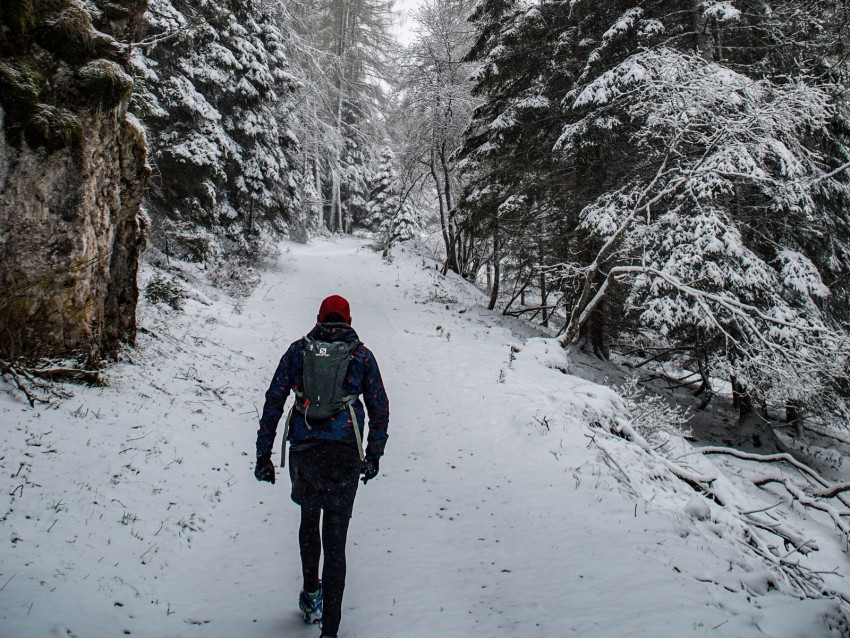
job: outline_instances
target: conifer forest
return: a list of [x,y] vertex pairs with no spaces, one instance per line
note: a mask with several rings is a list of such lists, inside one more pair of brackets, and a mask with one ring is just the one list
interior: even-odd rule
[[[847,549],[850,536],[850,476],[823,478],[799,451],[815,436],[850,451],[850,2],[846,0],[417,0],[193,0],[0,0],[0,388],[35,408],[59,401],[66,385],[96,384],[154,329],[138,315],[143,303],[177,313],[197,296],[193,276],[236,298],[247,298],[281,255],[281,244],[365,240],[390,265],[398,251],[428,248],[430,275],[481,291],[480,311],[550,338],[563,351],[632,375],[632,384],[665,384],[677,393],[673,408],[638,402],[679,433],[689,415],[724,414],[715,446],[705,453],[765,468],[752,485],[826,520]],[[845,615],[834,636],[850,628],[850,590],[826,586],[819,572],[786,559],[810,542],[790,528],[755,522],[708,472],[685,466],[666,448],[669,438],[633,426],[598,426],[655,459],[656,470],[731,513],[750,549],[800,599],[834,600]],[[805,489],[773,469],[780,464],[808,477]],[[617,390],[634,417],[636,386]],[[432,291],[429,301],[448,308],[458,298]]]

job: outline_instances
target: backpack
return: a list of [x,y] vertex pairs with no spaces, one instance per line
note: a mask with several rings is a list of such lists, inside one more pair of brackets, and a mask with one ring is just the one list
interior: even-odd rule
[[359,346],[359,341],[349,342],[326,342],[309,340],[305,338],[306,344],[304,352],[303,387],[301,391],[296,390],[297,399],[294,407],[305,416],[309,428],[309,418],[323,419],[333,416],[353,402],[358,397],[345,394],[343,384],[353,352]]
[[[347,408],[350,412],[360,458],[364,458],[362,438],[353,406],[358,395],[347,395],[343,385],[354,351],[360,344],[359,339],[352,342],[328,342],[313,340],[305,337],[302,389],[295,389],[295,402],[286,418],[283,441],[284,448],[287,440],[292,413],[296,410],[303,415],[308,429],[312,429],[310,419],[320,420],[329,418]],[[282,467],[285,462],[285,450],[282,459]]]

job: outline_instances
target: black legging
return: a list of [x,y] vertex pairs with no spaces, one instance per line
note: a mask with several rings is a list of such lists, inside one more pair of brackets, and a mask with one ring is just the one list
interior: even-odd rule
[[324,599],[322,630],[323,635],[333,636],[337,634],[341,617],[341,609],[346,573],[345,545],[350,516],[326,510],[323,515],[321,536],[319,530],[321,508],[302,506],[299,534],[299,541],[305,592],[311,593],[319,590],[319,566],[321,553],[324,545],[324,563],[322,573],[323,601]]

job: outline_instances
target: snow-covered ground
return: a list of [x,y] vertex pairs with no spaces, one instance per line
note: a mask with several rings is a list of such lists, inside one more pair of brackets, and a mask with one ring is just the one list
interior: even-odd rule
[[[835,600],[801,601],[791,594],[792,587],[749,548],[738,519],[673,477],[667,462],[608,432],[612,423],[625,423],[625,403],[612,389],[588,380],[608,374],[598,363],[574,358],[524,325],[486,312],[483,295],[461,280],[439,277],[432,260],[414,248],[399,249],[389,264],[362,239],[285,244],[282,257],[249,298],[237,301],[202,285],[181,313],[143,305],[139,346],[106,372],[105,387],[72,387],[73,396],[33,410],[6,385],[0,393],[0,473],[0,633],[3,637],[90,636],[318,636],[318,629],[302,624],[295,605],[301,581],[297,544],[298,510],[289,500],[287,476],[271,487],[252,478],[255,435],[264,392],[284,348],[312,327],[320,300],[339,293],[351,301],[354,328],[377,356],[391,402],[390,438],[379,477],[359,490],[349,536],[349,574],[340,635],[344,638],[500,637],[504,636],[663,637],[697,636],[803,638],[850,636],[844,612]],[[824,587],[850,593],[846,543],[827,516],[810,520],[776,494],[752,486],[744,461],[690,454],[689,443],[673,438],[691,472],[713,476],[725,500],[752,511],[783,512],[783,521],[819,550],[804,557],[808,570],[823,571]]]

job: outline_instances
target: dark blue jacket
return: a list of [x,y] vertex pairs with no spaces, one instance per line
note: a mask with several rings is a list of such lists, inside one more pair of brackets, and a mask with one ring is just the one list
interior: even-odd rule
[[[354,351],[343,385],[345,392],[350,395],[362,395],[368,411],[369,426],[366,455],[377,458],[382,456],[388,435],[389,404],[375,357],[369,349],[361,343]],[[281,359],[265,397],[265,401],[257,435],[256,451],[258,456],[270,454],[272,450],[277,428],[283,414],[285,401],[293,389],[302,389],[305,337],[291,344]],[[326,440],[339,441],[356,445],[356,441],[349,410],[346,409],[320,422],[310,421],[312,429],[308,429],[302,414],[296,410],[292,415],[288,440],[295,443]],[[348,324],[338,323],[316,324],[307,336],[308,339],[329,342],[341,341],[352,342],[358,340],[357,334]],[[354,405],[361,436],[364,431],[365,417],[363,404],[358,397]]]

